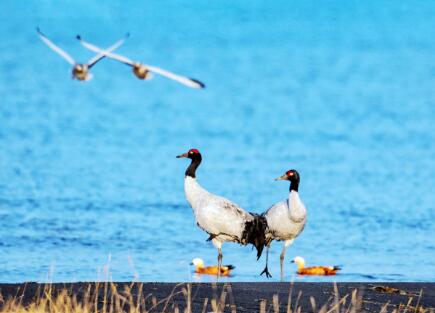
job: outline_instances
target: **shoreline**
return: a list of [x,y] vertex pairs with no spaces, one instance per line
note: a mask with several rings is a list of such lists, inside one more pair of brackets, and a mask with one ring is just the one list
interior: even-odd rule
[[[317,310],[327,303],[334,305],[334,299],[343,299],[344,305],[348,306],[352,297],[352,293],[357,289],[357,295],[361,296],[361,308],[365,311],[379,312],[386,303],[388,312],[400,306],[409,306],[408,311],[412,310],[416,311],[417,307],[427,309],[427,312],[435,312],[435,283],[418,283],[414,282],[394,283],[330,283],[290,282],[222,283],[215,284],[207,283],[165,283],[115,282],[111,283],[95,282],[61,283],[45,284],[31,282],[15,284],[0,284],[0,294],[5,302],[0,301],[1,309],[8,299],[14,298],[20,301],[24,306],[28,306],[48,291],[52,298],[60,294],[62,290],[67,290],[68,295],[76,297],[79,302],[83,301],[87,293],[98,298],[98,307],[111,303],[106,299],[112,299],[114,293],[123,294],[128,290],[132,300],[142,299],[145,307],[153,307],[159,311],[166,307],[168,312],[173,312],[176,307],[182,312],[189,301],[192,312],[203,312],[205,300],[208,313],[212,310],[212,299],[222,299],[222,291],[225,290],[225,311],[234,308],[239,312],[260,312],[260,306],[265,306],[266,310],[273,312],[273,302],[279,303],[281,310],[286,310],[290,292],[292,308],[298,304],[303,312],[312,312],[313,304],[311,298],[315,300]],[[335,285],[338,295],[334,293]]]

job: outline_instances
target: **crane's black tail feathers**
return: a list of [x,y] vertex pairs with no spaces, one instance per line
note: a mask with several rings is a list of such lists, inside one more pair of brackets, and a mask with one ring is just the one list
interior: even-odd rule
[[243,242],[252,244],[256,248],[257,252],[257,260],[260,258],[264,247],[266,243],[266,239],[265,235],[267,230],[267,223],[266,219],[263,215],[259,215],[254,213],[250,213],[253,215],[254,219],[245,223],[245,228],[242,235],[242,240]]
[[236,266],[230,265],[226,265],[226,266],[229,270],[233,270],[235,267]]

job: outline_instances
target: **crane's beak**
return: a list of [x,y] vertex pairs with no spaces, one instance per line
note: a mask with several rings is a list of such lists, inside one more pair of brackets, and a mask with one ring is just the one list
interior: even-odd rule
[[291,263],[295,263],[295,261],[293,260],[291,260]]
[[275,178],[275,181],[282,180],[287,180],[287,175],[285,174],[279,177]]
[[194,265],[192,261],[189,265]]
[[187,158],[188,157],[188,153],[186,153],[176,156],[176,158]]

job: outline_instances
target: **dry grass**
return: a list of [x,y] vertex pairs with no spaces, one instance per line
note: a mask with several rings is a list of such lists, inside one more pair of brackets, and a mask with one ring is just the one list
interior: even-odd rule
[[[202,303],[201,313],[212,312],[218,313],[229,312],[234,313],[238,311],[230,284],[226,284],[220,289],[214,284],[211,298],[195,299],[196,295],[192,293],[192,284],[177,284],[168,297],[158,300],[153,294],[143,295],[143,284],[139,283],[127,285],[121,291],[115,283],[96,283],[87,285],[85,289],[75,293],[70,289],[65,288],[60,290],[50,285],[39,288],[30,304],[24,304],[23,300],[25,291],[11,299],[4,299],[0,293],[0,313],[122,313],[149,313],[154,312],[181,313],[192,313],[194,300],[198,303]],[[362,296],[358,290],[354,290],[349,294],[340,296],[335,283],[333,296],[325,303],[317,303],[314,297],[309,297],[310,308],[309,312],[328,313],[355,313],[364,312]],[[303,312],[300,302],[303,296],[300,291],[292,303],[293,284],[291,285],[286,305],[281,304],[278,294],[274,295],[271,299],[261,299],[256,305],[255,311],[263,313],[298,313]],[[406,305],[393,306],[386,302],[381,308],[379,312],[406,313],[434,313],[433,309],[429,310],[419,306],[421,295],[421,291],[417,298],[410,297]],[[238,310],[246,313],[251,311],[245,309]],[[415,302],[415,306],[410,305]]]

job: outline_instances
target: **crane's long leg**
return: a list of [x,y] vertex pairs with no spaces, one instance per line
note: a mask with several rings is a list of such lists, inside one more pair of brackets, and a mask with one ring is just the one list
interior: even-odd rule
[[221,274],[222,260],[223,255],[222,254],[222,242],[220,242],[216,237],[211,240],[214,246],[217,248],[218,252],[218,270],[217,279],[219,280]]
[[267,245],[266,250],[266,265],[264,269],[261,273],[260,276],[264,274],[266,274],[266,277],[269,278],[273,276],[269,273],[268,268],[268,257],[270,245]]
[[290,240],[286,240],[284,243],[284,245],[282,251],[280,255],[280,262],[281,278],[281,282],[284,278],[284,260],[286,251],[289,245],[290,246],[293,242],[294,240],[292,239]]
[[223,256],[222,253],[222,249],[220,248],[218,248],[218,273],[217,278],[219,279],[221,274],[222,260]]

